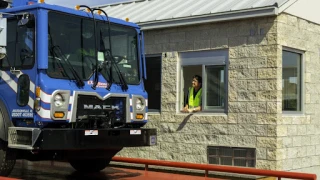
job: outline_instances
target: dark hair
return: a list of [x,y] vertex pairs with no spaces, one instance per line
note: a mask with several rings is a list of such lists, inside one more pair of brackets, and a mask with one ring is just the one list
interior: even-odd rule
[[202,84],[202,77],[198,75],[195,75],[194,74],[193,79],[195,79],[200,83]]

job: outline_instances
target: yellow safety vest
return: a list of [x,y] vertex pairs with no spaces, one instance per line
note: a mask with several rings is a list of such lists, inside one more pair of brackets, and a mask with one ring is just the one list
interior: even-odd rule
[[191,87],[189,89],[189,98],[188,103],[189,107],[196,107],[200,106],[200,103],[202,95],[202,88],[199,89],[194,99],[194,89],[195,88]]

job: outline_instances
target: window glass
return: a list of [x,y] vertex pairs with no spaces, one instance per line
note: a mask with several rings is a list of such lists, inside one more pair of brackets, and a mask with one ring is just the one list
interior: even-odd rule
[[301,111],[301,54],[291,52],[287,51],[283,51],[282,76],[282,110],[285,111]]
[[250,167],[255,167],[256,161],[256,152],[254,148],[248,148],[228,147],[212,146],[208,146],[207,152],[209,165],[210,164],[225,165],[233,166]]
[[[112,49],[112,55],[117,66],[128,84],[136,84],[140,83],[138,53],[138,35],[137,30],[131,27],[115,24],[111,24],[109,33],[109,24],[102,21],[97,21],[96,30],[97,41],[95,45],[94,28],[92,19],[82,17],[63,14],[51,11],[48,15],[49,21],[48,37],[49,39],[49,55],[48,53],[49,66],[47,72],[49,76],[56,78],[73,78],[72,72],[68,70],[68,66],[64,60],[65,59],[70,62],[73,67],[79,75],[81,79],[87,80],[92,76],[94,68],[96,68],[95,51],[95,46],[97,43],[97,48],[99,52],[98,59],[99,66],[101,65],[101,73],[108,81],[109,77],[109,68],[111,64],[110,49]],[[120,79],[114,66],[112,72],[113,78],[116,83],[120,83]],[[109,41],[109,34],[111,37],[111,48]]]
[[7,25],[7,56],[1,62],[1,68],[5,68],[6,69],[10,67],[14,67],[18,69],[29,69],[33,67],[34,61],[34,31],[35,33],[34,27],[32,28],[28,28],[25,26],[18,26],[18,20],[14,19],[9,19]]
[[205,105],[204,109],[222,109],[224,108],[225,100],[225,67],[223,66],[207,66],[206,69],[206,86],[207,88],[205,100],[206,107]]

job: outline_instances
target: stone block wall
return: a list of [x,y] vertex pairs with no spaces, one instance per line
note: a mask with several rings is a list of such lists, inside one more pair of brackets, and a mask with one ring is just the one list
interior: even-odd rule
[[[257,168],[270,169],[277,169],[278,145],[277,133],[279,133],[277,123],[281,118],[281,73],[281,48],[278,44],[277,27],[276,17],[271,17],[207,24],[146,31],[145,34],[146,54],[162,54],[162,65],[161,114],[148,114],[150,122],[146,127],[156,127],[158,131],[158,146],[149,148],[126,148],[118,155],[133,157],[201,163],[208,163],[207,156],[207,146],[224,146],[257,148]],[[228,109],[226,114],[201,114],[187,115],[177,113],[179,92],[178,85],[180,81],[179,52],[211,50],[227,48],[229,52],[228,79]]]
[[[200,163],[208,163],[207,156],[207,146],[256,147],[257,168],[308,172],[320,175],[320,113],[318,109],[320,101],[320,26],[287,14],[282,14],[277,17],[249,19],[245,20],[180,27],[166,29],[145,31],[146,54],[162,54],[162,65],[161,114],[149,114],[149,122],[147,127],[158,128],[158,146],[147,148],[126,148],[118,155],[133,157]],[[201,114],[187,115],[178,113],[180,72],[179,52],[211,50],[227,48],[229,52],[228,79],[228,109],[226,114]],[[303,114],[282,114],[282,51],[283,47],[291,48],[304,51],[303,66]]]
[[278,133],[278,162],[279,168],[285,170],[300,171],[315,173],[320,177],[320,112],[318,109],[320,106],[320,84],[319,86],[320,78],[320,53],[320,25],[312,23],[288,14],[282,14],[276,19],[278,30],[278,41],[281,46],[303,51],[303,58],[302,63],[304,67],[302,75],[303,83],[303,111],[300,115],[288,114],[289,115],[283,114],[278,123],[277,129]]

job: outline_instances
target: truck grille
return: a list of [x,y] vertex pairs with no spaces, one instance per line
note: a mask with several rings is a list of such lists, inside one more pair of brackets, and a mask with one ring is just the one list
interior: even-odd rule
[[114,113],[116,117],[120,120],[125,121],[126,117],[126,110],[127,112],[126,105],[126,98],[124,97],[111,97],[104,100],[102,100],[99,98],[95,96],[89,95],[78,95],[77,104],[77,110],[76,117],[78,118],[82,116],[97,117],[101,117],[106,116],[111,113]]

